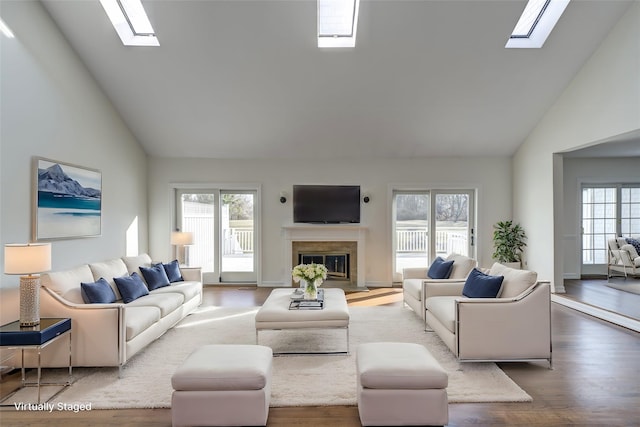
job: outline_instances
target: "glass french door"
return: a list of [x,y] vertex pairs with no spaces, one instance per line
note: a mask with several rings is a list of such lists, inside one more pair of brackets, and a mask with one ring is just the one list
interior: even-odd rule
[[608,261],[608,239],[618,236],[640,235],[640,184],[608,184],[606,185],[582,185],[582,192],[581,210],[582,240],[581,256],[582,260],[581,275],[602,274]]
[[473,222],[473,193],[467,190],[462,191],[433,191],[434,202],[432,208],[432,216],[434,220],[434,236],[432,242],[434,257],[440,256],[444,258],[453,253],[466,256],[475,257],[472,252],[475,245],[475,240]]
[[176,228],[181,231],[192,232],[194,236],[194,243],[184,249],[190,266],[202,267],[204,283],[246,282],[253,283],[257,281],[256,255],[256,215],[255,204],[257,192],[253,190],[189,189],[176,189]]
[[412,191],[394,190],[393,195],[393,227],[394,269],[395,273],[401,273],[403,268],[426,267],[438,256],[445,258],[452,253],[468,256],[475,257],[474,213],[474,192],[470,190],[428,190]]
[[426,191],[395,191],[393,195],[393,240],[395,272],[400,274],[404,268],[424,267],[429,265],[430,255],[429,235],[430,213],[430,193]]
[[256,236],[255,226],[255,204],[256,192],[251,190],[243,191],[220,190],[221,204],[221,216],[220,227],[221,233],[220,282],[256,282],[255,240]]

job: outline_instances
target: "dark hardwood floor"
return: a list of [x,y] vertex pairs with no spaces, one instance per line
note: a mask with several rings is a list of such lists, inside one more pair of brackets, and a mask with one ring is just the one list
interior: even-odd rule
[[[623,315],[631,318],[640,320],[640,295],[627,292],[607,287],[608,280],[605,278],[601,279],[575,280],[565,280],[564,283],[566,294],[560,295],[565,297]],[[640,282],[640,279],[630,277],[626,279],[629,283]],[[625,278],[615,278],[619,282],[624,283]]]
[[[500,363],[500,367],[518,384],[534,398],[532,403],[507,403],[449,404],[450,426],[637,426],[640,419],[640,383],[638,373],[640,366],[640,334],[598,320],[557,304],[552,304],[554,370],[549,370],[545,364],[529,363]],[[10,408],[0,411],[0,426],[169,426],[171,422],[170,409],[96,410],[86,413],[60,412],[18,412]],[[321,426],[341,427],[360,426],[357,407],[294,407],[290,408],[270,408],[268,426]],[[261,305],[271,289],[248,287],[206,287],[204,305],[250,306]],[[349,305],[391,305],[403,309],[401,288],[384,288],[366,292],[348,293]]]

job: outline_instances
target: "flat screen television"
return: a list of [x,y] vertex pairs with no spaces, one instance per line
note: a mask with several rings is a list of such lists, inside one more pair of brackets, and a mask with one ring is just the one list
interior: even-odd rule
[[293,185],[293,219],[294,223],[360,223],[360,186],[338,185]]

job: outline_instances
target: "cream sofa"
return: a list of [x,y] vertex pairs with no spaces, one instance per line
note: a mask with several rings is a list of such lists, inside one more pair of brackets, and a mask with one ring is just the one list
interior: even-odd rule
[[[98,367],[117,366],[121,368],[129,359],[163,334],[202,303],[202,284],[200,268],[181,268],[183,280],[151,291],[149,295],[143,296],[127,304],[123,303],[113,278],[126,276],[136,272],[142,277],[139,267],[149,267],[152,263],[151,258],[145,254],[135,257],[125,257],[102,262],[86,264],[69,270],[43,274],[41,280],[40,307],[41,317],[59,317],[72,319],[72,365]],[[94,282],[102,277],[107,280],[115,292],[117,301],[109,304],[89,304],[84,302],[81,291],[81,283]],[[52,351],[47,357],[46,366],[68,366],[68,347],[64,348],[65,343]]]
[[445,261],[454,261],[450,275],[448,279],[429,279],[428,274],[429,268],[407,268],[403,269],[403,300],[411,309],[423,319],[425,318],[424,292],[426,284],[447,283],[451,283],[455,282],[464,284],[465,279],[471,270],[477,265],[477,261],[471,258],[461,255],[453,253],[446,258]]
[[426,283],[425,290],[426,322],[460,361],[508,361],[547,360],[551,368],[552,358],[551,342],[550,287],[549,282],[537,281],[537,273],[530,271],[512,269],[496,262],[486,274],[494,276],[504,276],[501,291],[497,298],[469,298],[462,296],[464,283],[432,284]]
[[[634,246],[628,243],[624,237],[616,237],[608,240],[609,253],[608,272],[607,276],[609,278],[613,277],[613,272],[622,273],[626,277],[629,275],[636,276],[640,276],[640,256]],[[632,236],[635,240],[640,240],[640,236]]]

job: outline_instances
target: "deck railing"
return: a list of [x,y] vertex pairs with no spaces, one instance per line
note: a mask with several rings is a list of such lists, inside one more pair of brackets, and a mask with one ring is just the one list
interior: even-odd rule
[[[460,254],[467,254],[468,250],[468,243],[467,239],[466,228],[445,228],[439,227],[435,234],[435,245],[437,254],[448,254],[454,252]],[[429,232],[424,228],[398,228],[396,231],[396,253],[409,253],[428,252]]]

